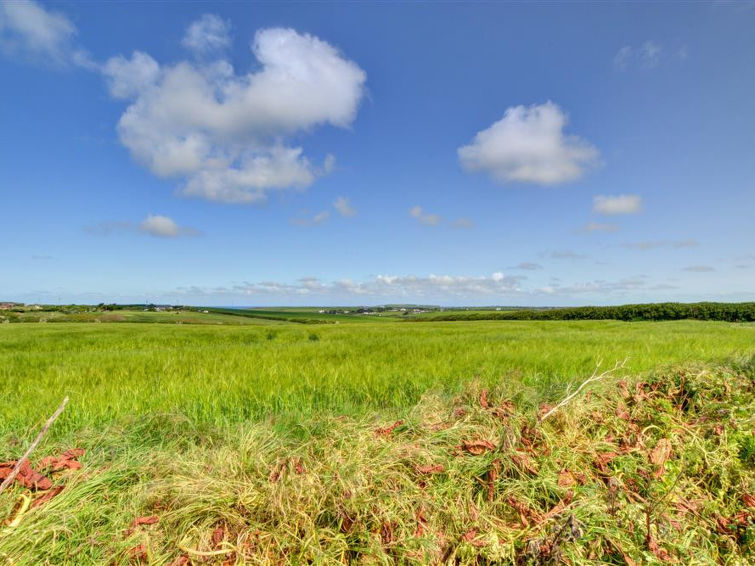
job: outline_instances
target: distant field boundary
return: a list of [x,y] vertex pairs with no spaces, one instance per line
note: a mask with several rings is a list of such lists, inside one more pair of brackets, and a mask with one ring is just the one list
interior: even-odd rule
[[453,312],[439,313],[424,317],[414,317],[408,320],[415,322],[451,321],[510,320],[609,320],[632,321],[694,320],[738,322],[755,322],[755,302],[734,303],[699,302],[697,303],[662,303],[632,304],[616,306],[596,306],[557,308],[542,310],[493,311],[489,312]]
[[294,316],[284,312],[274,311],[267,312],[248,309],[241,309],[206,307],[206,310],[211,313],[228,315],[276,321],[282,321],[301,324],[331,324],[335,322],[333,321],[321,318]]

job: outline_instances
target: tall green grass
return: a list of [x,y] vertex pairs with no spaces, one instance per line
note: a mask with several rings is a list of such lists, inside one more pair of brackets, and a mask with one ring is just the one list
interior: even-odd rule
[[286,325],[250,327],[125,324],[0,325],[0,458],[11,456],[11,444],[2,440],[26,438],[67,394],[72,402],[51,434],[62,436],[76,431],[155,414],[178,414],[197,426],[215,426],[271,417],[290,422],[318,413],[357,415],[376,410],[389,412],[414,405],[427,390],[436,389],[454,393],[475,377],[486,386],[505,381],[517,381],[533,400],[547,400],[562,395],[567,384],[590,373],[600,358],[608,364],[628,357],[627,370],[637,374],[664,364],[696,360],[718,360],[754,350],[755,332],[751,326],[712,322],[625,323],[606,321],[555,322],[484,322],[410,324],[392,323],[349,325]]
[[[19,513],[17,501],[39,495],[17,485],[0,496],[0,519],[21,517],[16,527],[0,528],[0,564],[18,566],[45,564],[97,565],[178,564],[456,565],[635,564],[752,564],[755,557],[755,510],[750,499],[755,493],[755,359],[741,359],[723,366],[695,364],[653,372],[639,380],[620,369],[559,409],[550,419],[538,421],[535,409],[519,398],[520,385],[510,381],[484,392],[480,383],[470,383],[454,396],[428,392],[415,406],[398,411],[399,423],[379,410],[354,418],[323,415],[304,418],[283,435],[272,420],[242,423],[200,431],[184,417],[150,415],[100,431],[91,428],[76,435],[77,446],[86,449],[82,469],[52,474],[63,491],[44,505]],[[68,443],[47,439],[32,460],[70,448]],[[150,524],[129,528],[136,517],[155,516]]]

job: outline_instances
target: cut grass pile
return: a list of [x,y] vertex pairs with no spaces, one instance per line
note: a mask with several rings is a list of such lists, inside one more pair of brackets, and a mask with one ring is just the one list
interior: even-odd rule
[[[12,564],[285,564],[415,564],[438,563],[475,564],[638,564],[642,563],[751,564],[755,558],[755,358],[725,365],[692,365],[661,370],[640,378],[621,374],[593,385],[545,421],[537,420],[547,408],[537,406],[521,381],[501,382],[488,392],[479,381],[455,393],[426,393],[415,406],[388,415],[378,411],[355,417],[313,415],[282,432],[274,418],[255,423],[199,428],[189,419],[156,415],[124,425],[78,432],[76,448],[86,448],[82,469],[63,471],[54,480],[65,488],[48,502],[24,513],[17,526],[0,534],[0,560]],[[24,488],[18,486],[0,496],[0,518],[9,517]],[[72,447],[49,444],[34,459]]]

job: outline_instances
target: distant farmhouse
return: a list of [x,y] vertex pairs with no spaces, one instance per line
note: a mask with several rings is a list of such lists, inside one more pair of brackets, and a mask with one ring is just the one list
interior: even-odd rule
[[0,302],[0,310],[11,310],[15,308],[23,307],[25,303],[9,302]]

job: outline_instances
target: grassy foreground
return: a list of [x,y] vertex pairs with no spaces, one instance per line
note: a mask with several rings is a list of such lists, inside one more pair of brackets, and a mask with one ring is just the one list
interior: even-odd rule
[[[31,459],[62,491],[50,500],[19,514],[24,497],[43,497],[17,484],[0,496],[0,564],[331,564],[519,563],[626,564],[656,562],[748,564],[753,560],[754,461],[753,325],[704,322],[627,323],[600,321],[560,322],[485,322],[413,324],[389,323],[348,325],[200,326],[154,324],[110,324],[0,325],[0,462],[17,459],[65,394],[72,401]],[[596,385],[543,423],[537,422],[538,407],[561,398],[592,373],[598,358],[608,364],[629,357],[621,373]],[[74,448],[83,449],[82,469],[42,470],[42,459]]]
[[[542,422],[516,382],[502,383],[489,393],[473,382],[456,395],[426,394],[394,424],[375,412],[357,418],[322,416],[301,421],[296,431],[283,436],[270,420],[198,432],[190,421],[173,416],[154,416],[104,430],[79,432],[79,445],[88,448],[82,469],[53,476],[63,491],[50,501],[23,514],[17,526],[0,531],[0,560],[10,564],[437,564],[645,564],[751,564],[755,557],[755,363],[748,360],[723,366],[690,366],[657,372],[641,380],[619,373],[597,384]],[[14,501],[27,490],[16,488],[0,497],[0,517],[13,516]],[[46,453],[71,447],[59,444],[45,448]]]

